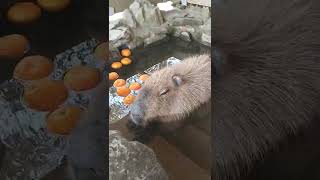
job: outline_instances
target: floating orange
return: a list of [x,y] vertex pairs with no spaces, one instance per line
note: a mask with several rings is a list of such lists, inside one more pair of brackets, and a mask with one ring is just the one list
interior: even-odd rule
[[67,86],[68,87],[73,90],[76,91],[82,91],[92,89],[96,87],[99,83],[101,81],[100,72],[97,68],[89,67],[90,66],[77,65],[68,70],[64,77],[64,81]]
[[125,49],[121,50],[121,55],[125,57],[129,57],[131,54],[131,53],[130,49]]
[[66,8],[71,2],[71,0],[37,0],[38,4],[44,9],[47,11],[52,12],[57,12],[62,10]]
[[35,21],[40,18],[41,14],[41,10],[35,3],[31,2],[18,2],[16,3],[10,7],[7,13],[8,20],[13,23],[24,24],[31,23]]
[[145,74],[142,75],[138,78],[142,81],[146,81],[149,77],[149,75]]
[[15,67],[13,75],[14,78],[25,80],[32,80],[41,79],[50,75],[54,69],[54,65],[52,62],[52,60],[46,57],[38,55],[33,55],[35,56],[28,56],[23,58]]
[[110,73],[109,74],[109,80],[115,80],[119,78],[119,76],[116,72],[112,72]]
[[59,108],[51,113],[47,116],[47,127],[48,131],[57,134],[64,135],[68,135],[74,129],[78,122],[80,118],[81,112],[81,108],[76,106],[70,106],[66,107],[63,107]]
[[119,62],[116,62],[112,63],[111,67],[114,69],[120,69],[122,66],[123,65]]
[[123,58],[122,60],[121,58],[121,63],[124,65],[128,65],[132,63],[132,60],[128,58]]
[[117,90],[117,94],[120,96],[125,97],[129,95],[131,91],[130,89],[124,86],[125,87],[118,87]]
[[135,99],[135,96],[131,95],[129,95],[125,97],[123,101],[125,105],[129,105],[133,103]]
[[131,84],[130,83],[129,89],[133,90],[137,90],[141,88],[141,87],[140,83],[134,82]]
[[0,38],[0,60],[2,56],[3,57],[11,59],[21,58],[25,53],[28,49],[29,43],[28,39],[24,36],[19,34],[10,34],[12,35],[8,35],[1,37]]
[[45,79],[36,80],[25,86],[24,89],[23,99],[29,108],[34,109],[40,111],[51,111],[57,109],[68,97],[68,91],[63,82],[64,81],[55,80],[51,80],[44,78]]
[[116,87],[121,87],[125,85],[126,83],[127,82],[123,79],[118,79],[112,84]]

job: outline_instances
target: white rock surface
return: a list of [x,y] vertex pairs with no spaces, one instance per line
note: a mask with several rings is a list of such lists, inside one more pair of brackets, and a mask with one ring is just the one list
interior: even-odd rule
[[201,41],[203,44],[207,46],[211,46],[211,36],[207,34],[205,34],[203,33],[201,37]]
[[210,18],[203,24],[205,25],[200,26],[201,32],[202,30],[201,40],[200,42],[205,45],[208,46],[212,45],[211,44],[211,18]]
[[173,2],[171,1],[166,1],[168,2],[158,3],[157,2],[157,7],[158,7],[160,11],[170,11],[176,8],[173,6]]
[[109,33],[109,42],[114,45],[112,46],[118,47],[123,44],[126,44],[130,42],[131,40],[132,35],[129,28],[123,26],[116,29],[110,30]]
[[114,29],[119,26],[124,25],[122,26],[127,26],[131,28],[135,28],[136,26],[136,22],[133,18],[132,15],[128,9],[127,9],[122,12],[117,13],[109,17],[109,30]]
[[180,34],[180,38],[185,41],[191,41],[191,38],[189,32],[183,32]]
[[164,170],[159,163],[154,153],[151,149],[144,145],[138,142],[130,142],[121,136],[118,131],[109,131],[109,180],[135,180],[139,179],[152,180],[169,180],[168,176]]
[[137,1],[136,1],[132,3],[129,8],[131,12],[131,14],[132,12],[134,16],[136,21],[137,21],[140,26],[143,25],[145,20],[144,17],[143,7],[141,7],[140,3]]

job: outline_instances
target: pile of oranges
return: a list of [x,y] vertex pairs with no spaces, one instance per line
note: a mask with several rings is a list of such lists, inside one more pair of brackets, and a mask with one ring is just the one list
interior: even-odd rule
[[[29,82],[24,84],[23,102],[25,102],[28,107],[37,111],[48,112],[46,119],[46,125],[48,132],[61,135],[68,135],[76,126],[80,118],[82,110],[81,108],[75,105],[63,105],[69,95],[66,85],[69,83],[65,80],[53,80],[49,77],[55,68],[51,58],[35,54],[31,56],[27,55],[28,51],[32,48],[30,41],[25,35],[19,34],[10,34],[0,37],[0,59],[11,60],[19,60],[15,67],[13,74],[13,78],[23,82]],[[6,16],[9,23],[17,25],[26,25],[34,23],[40,19],[44,11],[51,13],[57,13],[64,10],[71,5],[71,0],[35,0],[31,1],[18,1],[14,3],[7,9]],[[81,79],[76,75],[72,75],[72,82],[88,84],[88,82],[96,81],[88,88],[91,88],[96,85],[98,80],[88,79]],[[88,71],[95,76],[98,76],[94,79],[100,78],[100,74],[93,70],[82,67],[81,72],[84,70]],[[74,71],[73,67],[70,72]]]
[[[132,82],[134,83],[128,84],[127,85],[126,80],[122,79],[119,79],[119,74],[115,72],[110,72],[109,75],[109,79],[110,81],[114,81],[113,85],[117,90],[117,95],[123,97],[124,97],[123,102],[127,106],[133,103],[135,99],[135,96],[131,94],[130,95],[131,91],[136,91],[140,89],[141,88],[141,84],[137,82]],[[132,63],[132,61],[129,57],[131,56],[131,50],[127,48],[128,49],[122,49],[121,52],[122,60],[121,58],[120,62],[115,62],[111,64],[111,68],[115,69],[119,69],[122,68],[123,65],[128,65]],[[146,74],[144,74],[139,77],[139,78],[141,81],[145,81],[149,76]]]

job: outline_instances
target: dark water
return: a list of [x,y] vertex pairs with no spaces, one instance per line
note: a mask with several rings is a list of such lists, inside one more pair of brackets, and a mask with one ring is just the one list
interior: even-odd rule
[[[187,57],[206,53],[210,53],[210,47],[205,46],[199,43],[194,41],[190,42],[187,42],[177,38],[168,38],[168,39],[161,41],[149,46],[145,47],[139,47],[133,50],[131,58],[133,62],[127,66],[123,66],[120,70],[116,70],[122,79],[126,79],[136,74],[141,73],[150,67],[171,57],[174,57],[181,60]],[[116,71],[110,68],[109,71]],[[119,58],[119,62],[120,60],[122,58]]]

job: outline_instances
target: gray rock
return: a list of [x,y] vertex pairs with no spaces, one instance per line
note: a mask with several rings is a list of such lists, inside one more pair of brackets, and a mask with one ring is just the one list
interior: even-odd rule
[[158,162],[154,153],[151,149],[144,145],[138,142],[130,142],[125,139],[120,135],[118,131],[109,131],[109,180],[135,180],[139,179],[152,180],[169,180],[168,176],[164,170]]
[[129,42],[130,42],[131,38],[131,32],[129,28],[125,27],[120,27],[116,29],[114,29],[109,31],[109,41],[113,46],[118,47]]
[[201,41],[200,42],[205,45],[207,46],[211,46],[211,18],[208,18],[202,27],[201,25],[200,28],[200,29],[202,33],[201,37]]
[[175,26],[186,26],[184,25],[198,26],[203,24],[203,20],[201,19],[190,17],[185,17],[181,18],[174,18],[171,22],[172,25]]
[[201,37],[201,43],[207,46],[211,46],[211,33],[210,35],[208,34],[203,33]]
[[188,17],[197,18],[195,19],[200,19],[204,20],[209,18],[210,17],[211,17],[209,8],[207,7],[203,7],[192,6],[188,7],[185,11],[187,14],[188,12]]
[[203,33],[210,34],[211,34],[211,18],[209,18],[205,21],[204,25],[200,26],[201,29]]
[[158,35],[153,34],[152,35],[144,40],[144,45],[146,46],[158,41],[162,40],[162,39],[166,38],[166,35],[164,34],[156,34]]
[[192,34],[196,33],[195,32],[195,28],[192,27],[192,26],[186,25],[188,26],[181,26],[173,27],[173,30],[172,35],[176,37],[180,37],[182,40],[190,42],[193,38]]
[[112,20],[109,20],[109,30],[115,29],[116,28],[122,25],[121,23],[121,19],[116,19]]
[[159,7],[154,5],[147,0],[135,0],[130,6],[129,8],[122,12],[114,15],[109,19],[109,36],[110,42],[113,46],[118,47],[123,44],[127,44],[131,49],[144,44],[145,46],[151,44],[164,38],[169,34],[181,38],[186,41],[190,41],[194,39],[204,44],[208,44],[211,36],[211,22],[209,8],[205,7],[203,8],[191,6],[183,10],[176,8],[167,11],[167,10],[160,11]]
[[187,16],[188,14],[185,12],[179,9],[175,8],[175,9],[168,11],[161,11],[161,13],[165,21],[170,21],[176,18],[182,18]]
[[136,22],[132,16],[131,12],[127,9],[122,12],[117,13],[111,16],[109,20],[109,30],[115,29],[119,27],[120,26],[126,26],[132,28],[136,28]]
[[159,9],[157,8],[159,7],[153,8],[155,7],[151,7],[146,4],[143,5],[146,19],[146,23],[154,26],[161,26],[159,25],[163,24],[163,20],[161,16],[160,16],[161,14]]
[[150,37],[150,36],[152,32],[150,31],[150,27],[146,28],[148,27],[144,28],[138,28],[134,30],[134,38],[137,39],[145,39],[149,37]]
[[187,32],[182,32],[180,35],[180,37],[182,40],[190,42],[191,40],[190,34]]
[[127,9],[123,11],[124,15],[123,14],[125,24],[131,28],[136,28],[136,22],[133,18],[131,12]]
[[146,25],[153,26],[159,26],[164,23],[163,18],[158,7],[153,5],[149,1],[145,0],[135,0],[130,6],[129,8],[131,12],[140,26],[144,25],[145,27]]
[[151,32],[153,32],[155,34],[164,34],[168,33],[168,27],[166,25],[162,25],[162,26],[155,27],[151,27],[149,28]]
[[140,26],[143,24],[144,24],[145,19],[144,18],[143,8],[141,6],[139,2],[136,1],[132,3],[129,8],[135,19]]
[[174,32],[178,33],[179,34],[183,33],[181,32],[185,32],[194,33],[195,32],[195,28],[189,25],[185,25],[187,26],[174,26],[173,28]]

